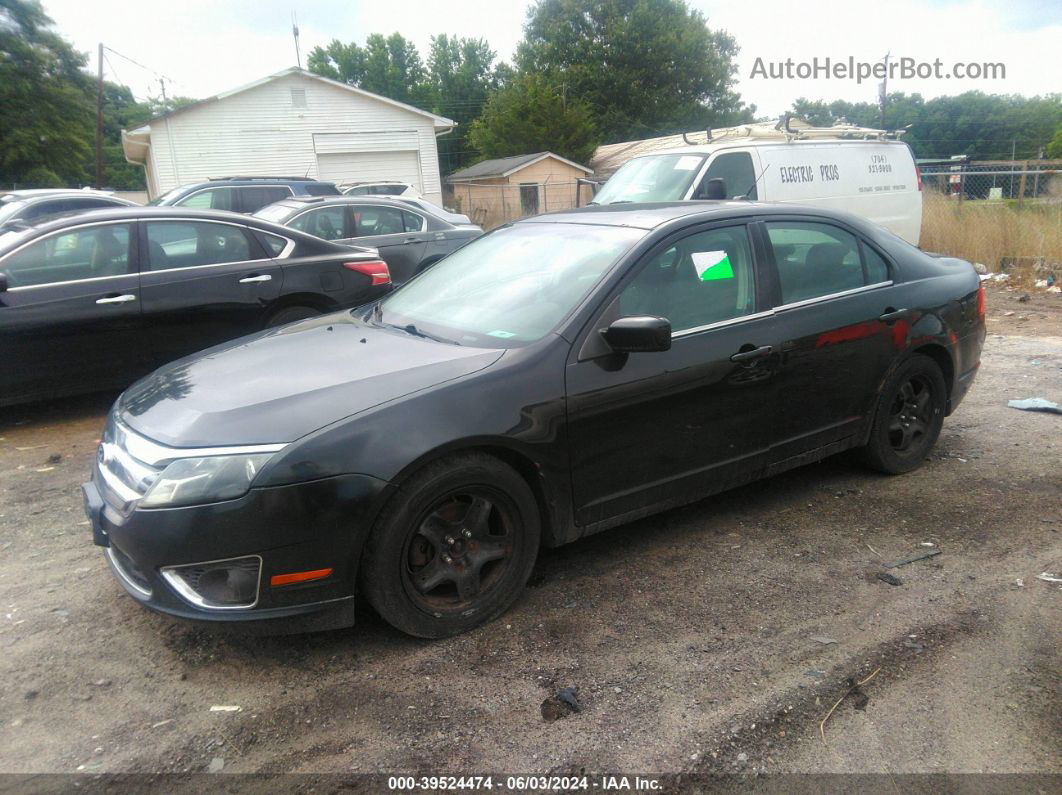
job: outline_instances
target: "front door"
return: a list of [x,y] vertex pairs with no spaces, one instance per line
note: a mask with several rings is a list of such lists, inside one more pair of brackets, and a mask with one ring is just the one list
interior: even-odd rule
[[769,344],[774,335],[772,314],[758,312],[756,267],[746,225],[731,225],[698,230],[664,244],[642,262],[606,310],[591,335],[618,317],[648,315],[668,318],[672,325],[672,346],[669,351],[600,357],[570,362],[566,375],[576,523],[584,526],[670,502],[686,502],[758,476],[770,441],[776,404],[775,379],[777,358]]
[[125,386],[143,374],[140,293],[135,266],[135,237],[132,223],[91,224],[51,234],[15,251],[0,262],[8,287],[0,295],[0,404],[10,401]]
[[265,320],[266,307],[281,293],[282,271],[273,259],[267,257],[256,237],[239,224],[174,219],[141,221],[141,283],[143,310],[150,356],[156,366],[212,346],[261,329]]
[[830,223],[783,219],[765,222],[768,253],[772,255],[780,296],[776,310],[778,339],[781,355],[779,376],[780,408],[776,442],[770,459],[781,470],[786,462],[800,463],[811,450],[826,455],[851,441],[873,406],[880,382],[906,336],[906,320],[891,284],[888,264],[874,248],[848,230]]

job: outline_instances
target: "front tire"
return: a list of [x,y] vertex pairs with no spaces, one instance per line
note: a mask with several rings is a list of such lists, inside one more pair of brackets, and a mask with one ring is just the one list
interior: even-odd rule
[[442,638],[463,632],[496,618],[512,604],[525,586],[537,556],[540,537],[540,517],[535,497],[522,477],[508,465],[487,454],[469,453],[431,463],[403,484],[379,517],[367,541],[360,569],[363,592],[376,610],[389,624],[408,634],[425,638]]
[[942,428],[947,398],[946,385],[939,366],[928,356],[916,354],[899,366],[884,388],[878,401],[868,443],[862,450],[864,463],[886,474],[900,474],[919,468],[932,449]]

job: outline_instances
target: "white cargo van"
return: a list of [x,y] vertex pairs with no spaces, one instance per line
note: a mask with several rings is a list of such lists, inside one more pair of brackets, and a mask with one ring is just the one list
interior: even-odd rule
[[[920,177],[909,146],[897,139],[899,134],[842,124],[827,128],[813,128],[785,118],[778,123],[752,124],[698,135],[701,140],[644,152],[646,144],[673,142],[663,138],[629,145],[614,145],[599,149],[634,155],[613,174],[595,196],[592,203],[651,202],[711,198],[746,198],[751,200],[790,202],[850,211],[872,220],[913,244],[918,245],[922,210]],[[691,140],[686,136],[676,136],[678,142]]]

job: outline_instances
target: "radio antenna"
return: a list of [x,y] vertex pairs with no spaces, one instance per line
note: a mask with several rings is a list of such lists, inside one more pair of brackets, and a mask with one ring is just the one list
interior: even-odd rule
[[297,16],[294,10],[292,10],[292,32],[294,40],[296,53],[297,63],[298,68],[301,69],[301,56],[299,44],[299,31],[297,23]]

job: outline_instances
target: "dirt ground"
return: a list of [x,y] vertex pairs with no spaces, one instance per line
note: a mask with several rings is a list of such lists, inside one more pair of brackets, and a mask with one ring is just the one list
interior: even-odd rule
[[[274,638],[243,637],[195,628],[146,612],[120,589],[90,539],[77,486],[87,475],[110,394],[2,411],[0,420],[0,772],[387,772],[439,773],[621,771],[649,773],[746,772],[933,772],[1062,773],[1062,586],[1037,579],[1042,572],[1062,573],[1062,416],[1010,409],[1006,400],[1036,396],[1062,402],[1062,295],[995,287],[989,293],[989,335],[980,375],[965,403],[946,422],[936,452],[921,470],[905,476],[883,478],[844,460],[826,461],[543,554],[526,593],[508,614],[484,628],[450,640],[427,643],[401,636],[364,609],[359,625],[349,630]],[[548,724],[539,713],[542,700],[567,685],[577,688],[583,711]],[[885,562],[933,549],[940,555],[889,570],[902,581],[896,587],[877,578]],[[839,705],[820,734],[820,722],[848,685],[873,675],[869,681]]]

